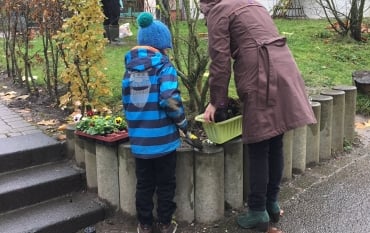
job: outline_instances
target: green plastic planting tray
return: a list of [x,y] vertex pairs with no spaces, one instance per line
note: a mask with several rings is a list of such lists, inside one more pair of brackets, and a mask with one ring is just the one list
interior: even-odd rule
[[203,115],[204,114],[201,114],[195,117],[195,121],[201,122],[209,140],[213,142],[218,144],[222,144],[232,139],[241,135],[242,133],[242,116],[240,115],[234,117],[221,122],[213,123],[209,123],[205,122]]

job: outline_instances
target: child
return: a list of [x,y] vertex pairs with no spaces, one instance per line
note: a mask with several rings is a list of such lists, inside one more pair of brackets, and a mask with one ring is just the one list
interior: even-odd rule
[[171,219],[177,205],[173,200],[175,195],[176,181],[175,173],[176,165],[176,149],[181,145],[178,128],[186,132],[187,122],[178,87],[177,72],[166,54],[166,49],[172,48],[171,34],[167,26],[154,19],[150,13],[144,12],[138,16],[137,21],[140,26],[137,37],[138,46],[131,49],[125,56],[125,72],[122,84],[124,110],[128,126],[128,130],[132,152],[135,157],[137,182],[136,191],[136,206],[138,222],[137,233],[151,233],[153,226],[153,195],[155,190],[158,198],[158,206],[157,211],[160,233],[175,233],[178,225]]

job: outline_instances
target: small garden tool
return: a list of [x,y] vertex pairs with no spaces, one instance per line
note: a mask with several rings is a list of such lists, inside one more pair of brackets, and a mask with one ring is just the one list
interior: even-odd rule
[[201,140],[195,135],[192,133],[188,131],[183,131],[184,134],[183,139],[187,144],[198,150],[202,150],[203,149],[203,145]]

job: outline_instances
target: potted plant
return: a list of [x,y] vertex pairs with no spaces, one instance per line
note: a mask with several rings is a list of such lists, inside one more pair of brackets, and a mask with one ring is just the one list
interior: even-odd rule
[[91,115],[93,116],[82,117],[81,121],[77,121],[75,134],[84,138],[92,139],[98,142],[114,143],[118,142],[127,141],[128,139],[127,126],[126,122],[122,116],[114,116],[106,115],[108,116]]

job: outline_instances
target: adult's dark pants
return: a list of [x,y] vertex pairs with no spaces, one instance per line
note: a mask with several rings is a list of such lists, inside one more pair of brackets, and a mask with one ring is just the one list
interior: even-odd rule
[[119,25],[120,11],[120,5],[119,0],[102,0],[103,10],[103,12],[106,17],[106,18],[103,23],[103,25]]
[[249,209],[256,211],[265,211],[267,202],[274,202],[278,200],[278,196],[280,189],[280,185],[283,173],[284,162],[283,155],[283,134],[257,143],[245,145],[244,149],[248,149],[249,159],[249,172],[250,192],[248,196],[248,203]]
[[174,200],[176,185],[176,179],[175,175],[176,165],[176,157],[177,159],[176,151],[175,151],[165,156],[151,159],[142,159],[136,158],[136,175],[137,179],[136,194],[136,208],[138,221],[142,224],[149,225],[153,225],[153,210],[154,206],[153,201],[153,197],[155,190],[157,195],[157,214],[159,223],[167,224],[171,222],[172,216],[176,209],[176,204]]

